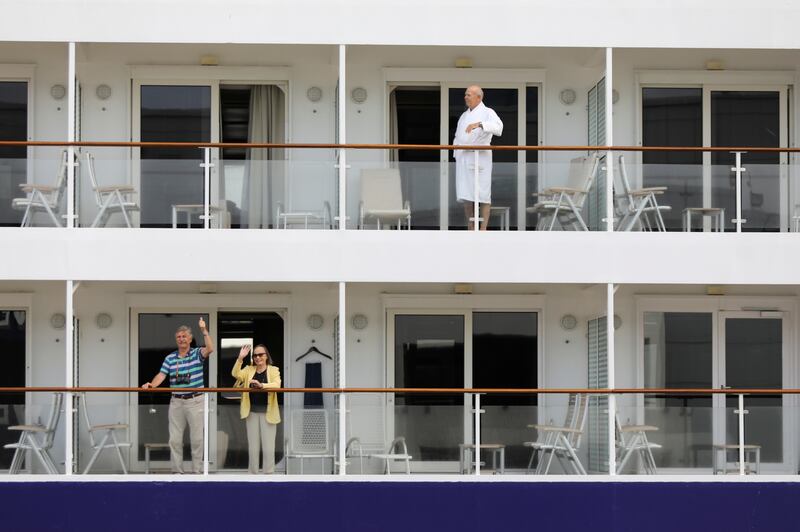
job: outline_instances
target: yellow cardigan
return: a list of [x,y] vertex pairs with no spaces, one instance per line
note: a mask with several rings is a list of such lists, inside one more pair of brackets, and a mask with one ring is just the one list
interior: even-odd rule
[[[242,369],[242,359],[237,359],[232,371],[232,376],[243,383],[243,388],[248,388],[249,382],[254,376],[257,368],[253,365],[249,365]],[[268,423],[277,424],[281,422],[280,413],[276,393],[268,393],[268,404],[266,412],[266,419]],[[279,368],[272,365],[267,365],[267,383],[263,386],[266,388],[281,388],[281,378]],[[250,404],[249,393],[244,392],[242,396],[240,410],[240,418],[246,419],[250,412]]]

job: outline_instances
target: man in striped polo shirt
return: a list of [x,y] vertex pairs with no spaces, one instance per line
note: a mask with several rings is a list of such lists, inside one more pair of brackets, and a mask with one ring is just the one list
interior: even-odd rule
[[175,335],[177,350],[167,355],[158,374],[149,382],[143,384],[142,388],[158,387],[168,376],[170,388],[186,391],[172,393],[169,410],[169,441],[171,454],[172,472],[183,473],[183,437],[186,425],[189,424],[193,473],[199,474],[203,472],[203,437],[204,419],[203,396],[201,392],[194,392],[189,389],[204,387],[203,363],[214,350],[214,343],[207,330],[206,322],[200,317],[198,324],[204,338],[205,347],[191,348],[192,334],[191,329],[184,325],[178,328]]

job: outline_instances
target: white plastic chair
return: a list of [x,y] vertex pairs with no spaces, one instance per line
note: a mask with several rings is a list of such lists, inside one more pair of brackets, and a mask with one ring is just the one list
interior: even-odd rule
[[[629,182],[623,155],[618,158],[620,179],[624,193],[615,197],[625,200],[625,208],[622,213],[622,217],[618,225],[618,230],[629,231],[638,225],[643,230],[652,231],[654,226],[656,231],[663,232],[667,230],[661,213],[671,211],[671,206],[657,204],[657,195],[662,195],[668,188],[664,186],[632,189]],[[653,220],[649,219],[652,214]]]
[[308,229],[310,224],[313,226],[316,225],[323,229],[333,229],[333,218],[330,203],[324,200],[322,211],[287,211],[283,203],[278,201],[277,205],[275,219],[275,228],[287,229],[291,226],[302,224],[304,229]]
[[[90,471],[97,459],[104,449],[115,449],[124,475],[127,474],[127,470],[122,452],[122,448],[131,448],[131,442],[120,442],[117,437],[117,433],[128,429],[129,425],[121,423],[92,425],[88,413],[85,394],[81,392],[80,397],[80,406],[90,439],[90,445],[95,450],[82,474],[86,474]],[[95,433],[103,434],[97,442],[95,438]]]
[[95,172],[94,159],[93,155],[87,152],[86,156],[88,172],[94,192],[95,198],[99,211],[91,225],[91,227],[103,226],[107,223],[108,219],[113,213],[117,212],[121,213],[128,228],[132,227],[131,219],[129,213],[140,210],[137,203],[128,198],[136,192],[135,188],[129,185],[117,185],[99,186]]
[[361,172],[361,200],[359,206],[359,229],[363,229],[367,221],[374,219],[377,224],[377,228],[381,229],[382,223],[390,225],[395,222],[397,229],[401,229],[405,222],[406,229],[411,229],[411,210],[409,201],[403,201],[402,197],[400,173],[398,169],[387,168],[383,169],[366,169]]
[[391,464],[398,461],[405,462],[405,473],[410,475],[410,460],[413,458],[408,453],[406,442],[404,437],[400,436],[395,438],[390,444],[386,453],[370,454],[369,457],[385,461],[385,468],[384,470],[387,475],[391,473]]
[[55,434],[61,414],[63,403],[63,393],[53,393],[50,412],[46,424],[32,424],[9,426],[8,431],[20,431],[20,437],[17,443],[4,444],[4,449],[16,449],[8,472],[12,474],[19,473],[24,461],[25,451],[32,451],[47,472],[54,475],[58,473],[58,469],[49,452],[53,445]]
[[22,190],[29,195],[24,198],[13,198],[12,203],[12,210],[25,210],[20,226],[24,227],[29,226],[36,211],[46,212],[56,227],[63,227],[55,213],[59,210],[62,197],[67,186],[67,171],[68,151],[63,149],[60,155],[56,181],[54,186],[32,184],[24,183],[19,185]]
[[335,460],[335,454],[331,452],[329,435],[328,412],[323,409],[301,409],[292,411],[291,439],[286,442],[286,454],[287,462],[286,471],[289,475],[289,458],[300,458],[300,474],[303,474],[303,463],[305,459],[321,459],[323,463],[327,459]]
[[571,225],[574,229],[587,231],[588,229],[581,213],[598,171],[599,159],[596,153],[589,156],[574,158],[570,162],[568,179],[565,186],[550,187],[533,196],[543,198],[533,206],[526,209],[527,212],[539,215],[537,230],[553,230],[557,220],[563,229]]

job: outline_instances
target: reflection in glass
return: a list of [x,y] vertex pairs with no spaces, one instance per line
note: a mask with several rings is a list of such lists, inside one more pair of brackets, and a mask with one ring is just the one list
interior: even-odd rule
[[[776,91],[711,91],[711,146],[780,147],[780,93]],[[780,153],[750,153],[744,154],[743,165],[747,170],[743,175],[742,186],[742,217],[748,221],[742,225],[744,231],[777,231],[780,227]],[[712,206],[725,208],[727,214],[736,212],[736,193],[735,174],[730,170],[735,164],[735,155],[727,152],[712,152]],[[735,216],[726,216],[726,227],[733,230]]]
[[[688,147],[702,146],[702,88],[690,88],[646,87],[642,89],[642,140],[644,146]],[[647,187],[666,186],[667,190],[658,198],[659,204],[671,206],[671,210],[661,213],[669,230],[682,230],[682,211],[688,207],[703,207],[702,178],[702,152],[655,152],[649,151],[642,154],[643,170],[643,185]]]
[[[752,318],[725,318],[725,373],[726,385],[732,388],[781,389],[783,384],[782,351],[782,319]],[[783,462],[783,436],[782,395],[766,396],[759,395],[745,397],[745,409],[749,412],[745,417],[745,443],[761,445],[761,462]],[[738,415],[733,412],[738,409],[738,396],[727,396],[726,443],[738,443]]]
[[[459,315],[397,315],[395,319],[395,388],[464,388],[464,317]],[[405,436],[409,452],[414,457],[414,461],[458,461],[458,445],[463,440],[463,393],[455,396],[450,395],[396,394],[395,436]]]
[[[22,212],[11,210],[12,199],[20,197],[25,197],[25,193],[20,189],[19,185],[27,182],[27,146],[7,146],[0,148],[0,226],[18,225],[22,219]],[[28,109],[27,102],[28,86],[27,82],[20,82],[0,81],[0,141],[24,141],[28,139]],[[53,185],[49,181],[46,185]],[[53,183],[55,177],[53,173]]]
[[[644,312],[644,388],[712,388],[712,313],[660,312]],[[663,448],[652,450],[658,468],[694,468],[711,466],[712,423],[712,400],[710,396],[688,396],[648,395],[644,397],[645,411],[645,424],[657,427],[658,431],[648,435],[651,441],[661,444]],[[637,424],[635,419],[620,419],[623,425]]]
[[[538,349],[537,312],[474,312],[473,317],[473,388],[538,388]],[[481,399],[481,406],[486,412],[481,418],[481,443],[505,444],[505,468],[526,469],[531,451],[521,444],[532,437],[528,424],[535,423],[538,398],[536,394],[518,395],[485,394]]]
[[[204,195],[203,169],[198,165],[202,162],[203,152],[199,149],[173,148],[141,148],[141,227],[162,227],[171,225],[173,205],[194,205],[203,203]],[[143,85],[141,89],[141,142],[210,142],[211,90],[210,86],[177,86]],[[197,221],[192,225],[203,225]]]

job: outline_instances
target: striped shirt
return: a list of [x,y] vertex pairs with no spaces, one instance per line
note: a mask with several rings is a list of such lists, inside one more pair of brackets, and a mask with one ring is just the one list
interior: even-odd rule
[[[169,377],[170,388],[196,388],[203,387],[204,383],[203,364],[204,360],[200,347],[190,349],[186,356],[180,358],[177,351],[170,353],[164,360],[161,367],[160,372]],[[184,394],[173,394],[176,395],[186,395]]]

